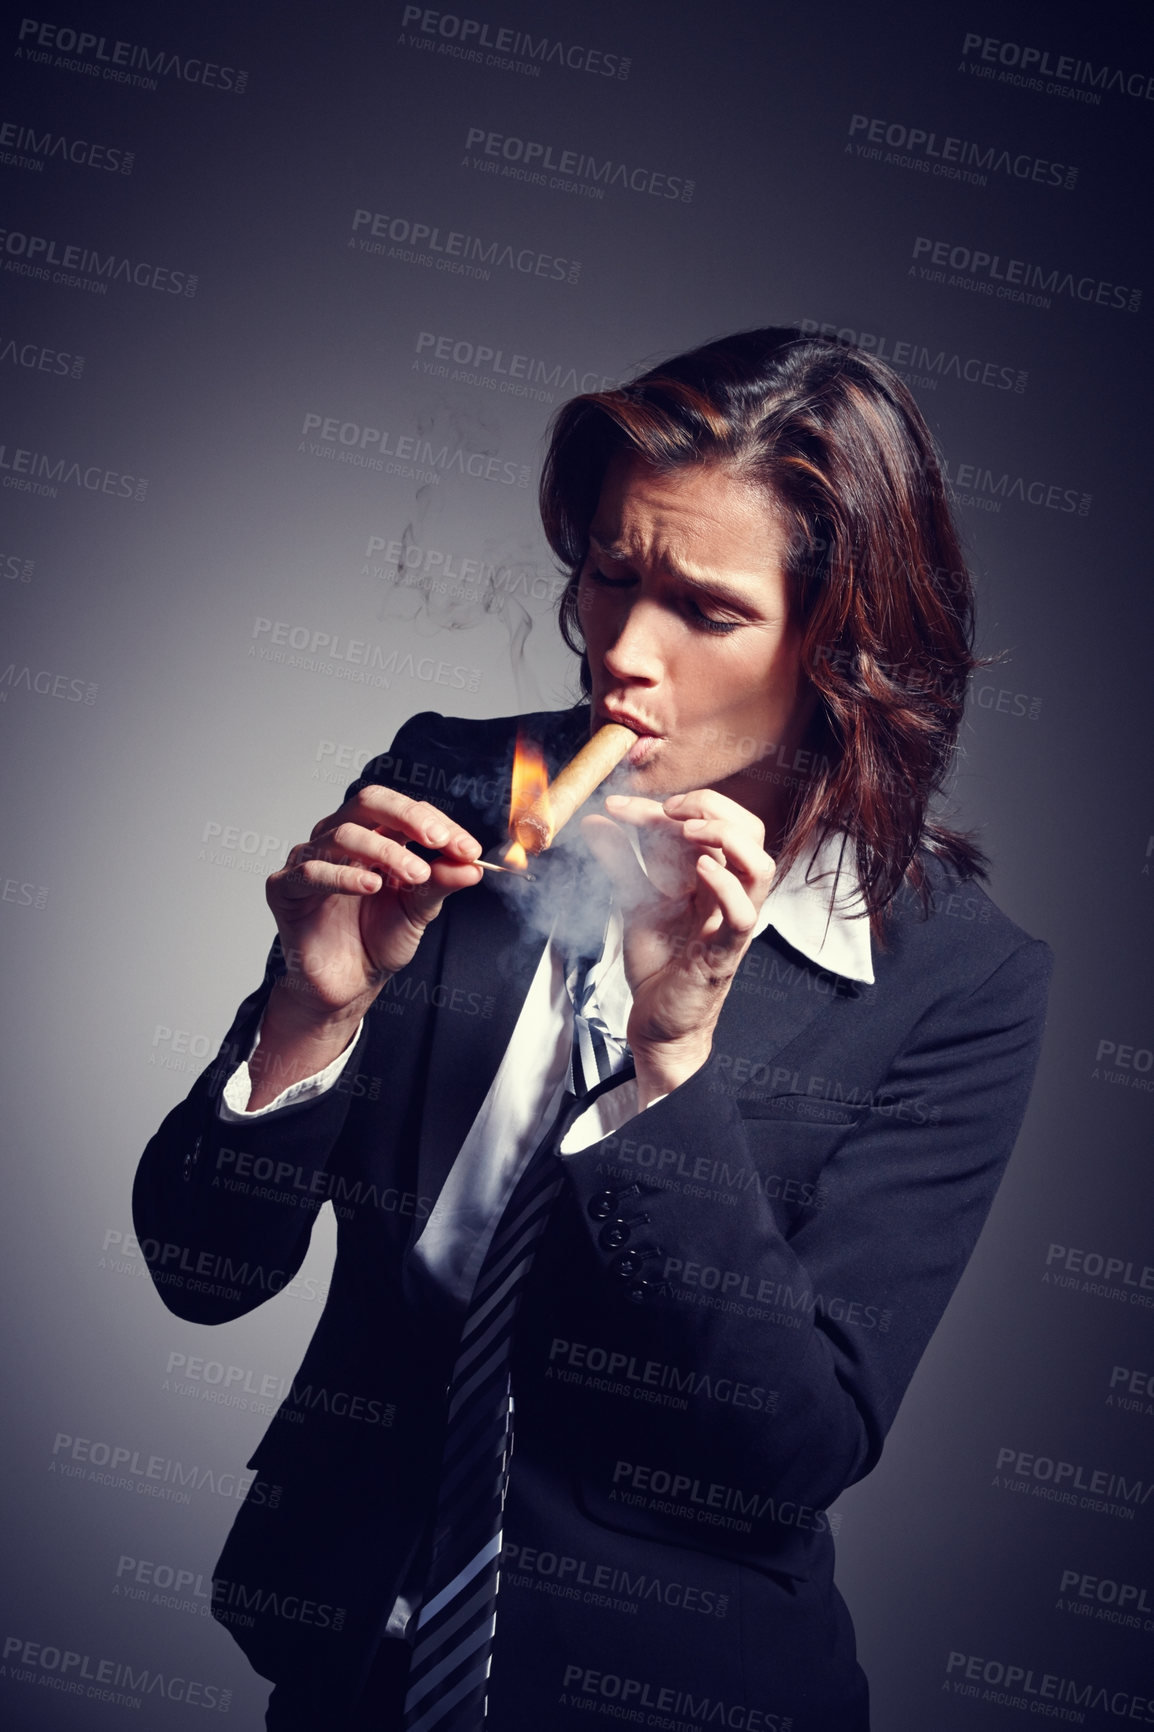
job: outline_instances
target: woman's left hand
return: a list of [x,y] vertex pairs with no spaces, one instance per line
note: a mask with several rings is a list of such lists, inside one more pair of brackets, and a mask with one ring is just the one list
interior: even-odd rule
[[[610,796],[605,801],[609,817],[591,816],[582,821],[582,834],[614,882],[623,913],[625,974],[634,998],[627,1033],[635,1064],[642,1109],[655,1096],[669,1092],[695,1072],[709,1056],[715,1027],[734,975],[752,939],[753,928],[772,881],[775,863],[764,850],[764,825],[739,803],[708,788],[673,796],[662,803],[642,797]],[[636,828],[647,867],[643,873],[622,825]]]

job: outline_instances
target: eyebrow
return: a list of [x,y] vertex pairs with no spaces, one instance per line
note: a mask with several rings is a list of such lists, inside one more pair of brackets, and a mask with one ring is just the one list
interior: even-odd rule
[[[690,573],[666,557],[662,561],[663,568],[675,579],[692,589],[707,593],[716,599],[730,605],[737,611],[748,613],[756,611],[756,599],[733,588],[722,579],[707,573]],[[626,543],[602,540],[594,531],[590,530],[589,541],[599,554],[613,562],[627,562],[634,556]]]

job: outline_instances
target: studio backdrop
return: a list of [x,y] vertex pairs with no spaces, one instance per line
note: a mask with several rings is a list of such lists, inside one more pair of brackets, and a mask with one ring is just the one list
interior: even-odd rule
[[216,1330],[181,1322],[162,1307],[130,1225],[129,1185],[143,1143],[213,1055],[237,1001],[258,981],[271,930],[261,882],[415,711],[482,717],[572,703],[577,668],[554,623],[562,583],[535,516],[535,486],[549,418],[559,403],[724,332],[779,322],[849,338],[892,364],[911,387],[938,441],[979,592],[981,640],[949,805],[992,855],[994,899],[1058,957],[1046,1048],[1025,1129],[979,1248],[905,1400],[879,1470],[835,1507],[840,1583],[856,1622],[879,1732],[972,1732],[1044,1721],[1098,1728],[1154,1723],[1154,1017],[1150,1008],[1149,419],[1154,45],[1133,6],[1032,7],[991,0],[873,5],[737,0],[346,0],[335,6],[71,0],[67,10],[7,15],[0,39],[0,489],[6,814],[0,888],[6,1000],[4,1200],[6,1569],[0,1714],[14,1729],[259,1726],[265,1688],[209,1613],[211,1567],[251,1477],[243,1467],[289,1383],[325,1300],[334,1232],[324,1210],[306,1264],[269,1305]]

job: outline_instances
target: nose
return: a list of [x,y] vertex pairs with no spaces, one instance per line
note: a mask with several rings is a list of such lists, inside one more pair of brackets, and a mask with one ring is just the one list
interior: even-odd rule
[[602,655],[603,665],[612,679],[620,682],[653,686],[659,682],[663,668],[661,608],[647,598],[640,597],[624,608],[616,623],[617,627]]

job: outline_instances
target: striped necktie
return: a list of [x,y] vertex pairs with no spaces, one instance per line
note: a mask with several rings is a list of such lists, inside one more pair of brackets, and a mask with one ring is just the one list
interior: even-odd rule
[[573,1041],[566,1087],[575,1098],[580,1098],[603,1081],[624,1068],[630,1057],[625,1039],[612,1034],[599,1011],[591,978],[599,957],[593,954],[577,957],[567,971],[566,982],[574,1012]]
[[626,1042],[612,1037],[597,1013],[589,978],[597,958],[585,955],[565,970],[574,1007],[573,1041],[566,1091],[559,1113],[517,1181],[486,1255],[468,1309],[448,1390],[448,1419],[425,1594],[417,1620],[404,1707],[404,1732],[476,1732],[483,1726],[496,1614],[503,1517],[513,1439],[513,1397],[510,1372],[514,1319],[538,1242],[563,1181],[558,1152],[561,1127],[576,1100],[623,1069],[631,1062]]

